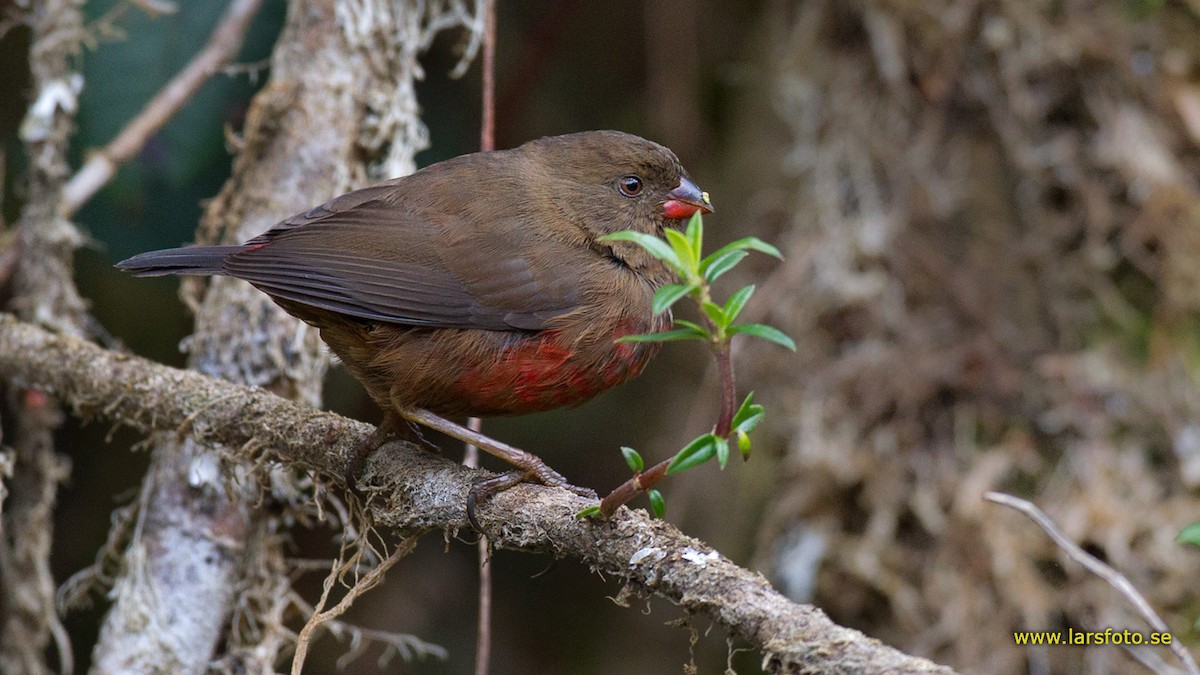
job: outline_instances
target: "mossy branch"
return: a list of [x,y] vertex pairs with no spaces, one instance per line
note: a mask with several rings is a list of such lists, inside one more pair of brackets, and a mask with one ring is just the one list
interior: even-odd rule
[[[593,521],[575,517],[587,501],[565,490],[523,485],[495,496],[477,512],[495,547],[549,553],[579,560],[604,575],[622,579],[635,590],[666,598],[690,613],[705,614],[762,651],[768,672],[952,672],[923,659],[909,656],[851,629],[835,625],[819,608],[791,603],[756,573],[739,567],[701,542],[640,511],[621,509],[611,520]],[[52,393],[83,417],[100,417],[147,432],[176,430],[199,441],[243,449],[243,454],[277,461],[325,476],[342,476],[355,445],[372,431],[370,426],[277,397],[265,391],[157,364],[138,357],[109,351],[78,339],[54,334],[0,314],[0,376],[11,383]],[[416,447],[393,442],[374,455],[364,477],[378,492],[371,505],[376,524],[405,531],[427,528],[454,530],[466,527],[465,500],[471,485],[480,473]]]

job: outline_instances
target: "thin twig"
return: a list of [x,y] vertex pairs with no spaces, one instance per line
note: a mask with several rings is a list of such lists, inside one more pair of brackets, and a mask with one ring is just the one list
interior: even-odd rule
[[398,543],[391,553],[351,585],[346,594],[337,604],[328,609],[324,609],[329,599],[333,586],[348,573],[354,571],[362,563],[366,547],[360,544],[349,559],[343,559],[348,542],[343,543],[342,555],[333,562],[333,567],[324,582],[322,594],[312,614],[298,635],[291,670],[292,675],[300,675],[310,645],[316,630],[328,622],[344,614],[356,599],[380,583],[388,570],[414,549],[420,535],[415,535]]
[[481,151],[488,152],[495,149],[495,61],[496,25],[496,4],[498,0],[481,0],[485,5],[485,30],[482,47],[482,110],[481,133]]
[[600,511],[602,518],[608,518],[615,514],[617,509],[661,482],[666,477],[668,467],[675,458],[671,457],[652,466],[648,469],[635,475],[620,485],[601,500]]
[[[475,670],[476,675],[486,675],[489,669],[491,646],[491,627],[493,575],[489,558],[490,542],[485,534],[480,533],[477,548],[479,571],[476,653]],[[467,453],[462,464],[472,468],[478,468],[478,447],[472,444],[466,444]],[[468,427],[474,431],[480,431],[483,423],[480,418],[473,417],[468,420]]]
[[[480,533],[477,548],[480,574],[479,578],[475,675],[486,675],[489,668],[491,645],[491,604],[493,580],[489,558],[490,542],[485,534]],[[473,468],[479,468],[479,448],[474,444],[466,443],[463,465]],[[479,433],[482,428],[482,419],[472,416],[468,421],[468,428]]]
[[[736,387],[730,342],[712,342],[710,347],[719,371],[719,408],[718,420],[714,426],[713,433],[717,437],[728,440],[732,433],[732,420],[736,410]],[[619,507],[649,490],[666,478],[668,469],[675,457],[671,457],[636,474],[605,496],[600,502],[600,515],[604,518],[611,517]],[[716,333],[716,326],[708,318],[704,317],[705,324],[711,333]]]
[[[987,492],[982,496],[985,500],[1015,509],[1031,519],[1074,561],[1093,574],[1099,577],[1115,589],[1131,603],[1142,617],[1156,631],[1168,634],[1169,628],[1144,597],[1124,575],[1087,552],[1068,538],[1043,511],[1031,502],[1011,495],[995,492]],[[1200,675],[1200,668],[1181,642],[1173,639],[1169,646],[1190,675]]]
[[71,179],[63,189],[60,214],[68,219],[113,177],[118,167],[138,153],[152,135],[180,110],[201,85],[235,57],[242,44],[248,26],[260,7],[262,0],[231,0],[204,48],[161,90],[157,93],[140,113],[104,148],[91,153],[86,163]]
[[[496,0],[481,0],[484,4],[484,32],[482,47],[481,151],[488,152],[495,150],[495,83]],[[490,543],[486,535],[481,533],[477,546],[480,575],[479,580],[475,675],[486,675],[489,670],[491,647],[491,623],[493,576],[490,561]],[[467,444],[467,452],[463,463],[473,468],[478,467],[478,448],[472,444]],[[468,428],[478,433],[482,428],[482,419],[475,417],[468,419]]]

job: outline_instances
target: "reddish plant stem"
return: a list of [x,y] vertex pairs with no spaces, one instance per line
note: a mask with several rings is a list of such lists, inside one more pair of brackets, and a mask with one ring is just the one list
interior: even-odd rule
[[731,434],[732,421],[736,407],[736,397],[733,365],[730,344],[727,340],[713,345],[715,359],[718,365],[720,382],[720,409],[717,423],[713,433],[718,437],[726,438]]
[[611,517],[619,507],[625,504],[663,480],[667,475],[667,469],[673,458],[669,458],[651,467],[645,471],[638,473],[619,486],[601,500],[600,508],[601,518]]
[[[736,397],[734,374],[730,344],[726,341],[710,343],[718,367],[720,380],[720,409],[717,423],[712,434],[722,438],[728,438],[732,431],[732,420],[735,413]],[[656,464],[642,472],[637,473],[603,498],[600,505],[601,517],[607,518],[613,515],[618,508],[655,486],[667,476],[667,469],[673,457]],[[706,320],[710,332],[715,333],[717,328]]]

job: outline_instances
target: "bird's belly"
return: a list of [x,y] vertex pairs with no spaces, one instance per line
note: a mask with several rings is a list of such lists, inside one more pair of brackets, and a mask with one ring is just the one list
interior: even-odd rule
[[459,400],[470,414],[479,416],[518,415],[577,405],[641,373],[650,357],[657,351],[657,345],[642,343],[614,343],[617,337],[637,331],[626,325],[619,328],[595,344],[588,345],[578,340],[568,340],[557,331],[546,331],[510,342],[493,354],[477,363],[465,364],[454,385],[455,390],[449,398]]

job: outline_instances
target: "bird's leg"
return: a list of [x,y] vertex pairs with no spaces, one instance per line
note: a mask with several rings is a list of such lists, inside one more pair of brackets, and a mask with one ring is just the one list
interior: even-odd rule
[[[587,494],[592,491],[571,485],[567,479],[544,463],[539,457],[523,450],[506,444],[420,408],[406,408],[398,411],[404,418],[443,433],[458,440],[474,445],[485,451],[514,465],[520,470],[526,480],[532,480],[548,486],[563,487],[581,494]],[[507,484],[502,490],[512,486]]]
[[472,485],[467,506],[469,520],[476,529],[482,531],[474,514],[475,504],[522,482],[533,481],[549,486],[565,488],[582,496],[595,499],[596,495],[593,490],[572,485],[567,479],[547,465],[536,455],[506,444],[420,408],[398,408],[397,412],[405,419],[436,430],[456,439],[473,445],[516,466],[517,470],[478,481]]

